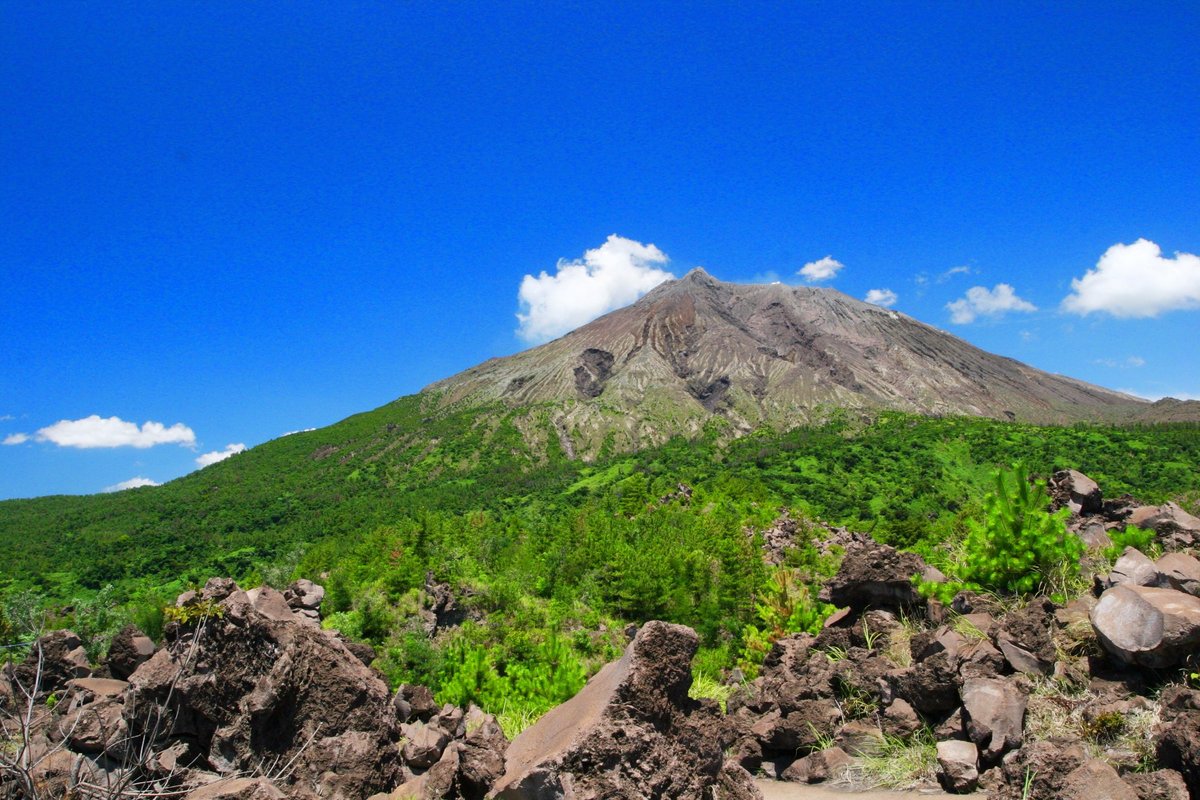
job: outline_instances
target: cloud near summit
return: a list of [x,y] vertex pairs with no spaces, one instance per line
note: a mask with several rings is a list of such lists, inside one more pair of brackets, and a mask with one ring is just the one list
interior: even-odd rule
[[538,276],[524,275],[518,294],[521,310],[517,315],[520,324],[516,332],[519,337],[531,343],[544,342],[568,332],[608,312],[632,303],[659,284],[676,277],[664,268],[669,260],[667,255],[653,244],[645,244],[613,234],[600,247],[586,251],[582,259],[570,260],[560,259],[553,275],[543,271]]

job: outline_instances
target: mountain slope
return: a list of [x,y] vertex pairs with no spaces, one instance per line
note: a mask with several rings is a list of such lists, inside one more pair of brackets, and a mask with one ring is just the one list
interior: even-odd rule
[[550,405],[564,447],[589,453],[607,436],[623,449],[698,430],[715,415],[727,420],[736,431],[747,431],[763,423],[786,426],[819,418],[828,408],[885,408],[930,415],[970,415],[1044,423],[1135,419],[1149,405],[1146,401],[1044,371],[987,352],[895,311],[868,304],[827,288],[724,284],[699,269],[653,290],[632,306],[615,311],[545,345],[505,358],[491,360],[427,387],[446,405],[463,407],[499,402],[512,407]]

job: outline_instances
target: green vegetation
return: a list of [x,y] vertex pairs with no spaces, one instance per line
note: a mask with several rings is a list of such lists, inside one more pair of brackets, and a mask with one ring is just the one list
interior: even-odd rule
[[1155,541],[1154,531],[1142,529],[1132,526],[1127,526],[1123,529],[1109,532],[1109,537],[1112,543],[1109,547],[1104,549],[1103,554],[1109,561],[1114,562],[1118,559],[1127,547],[1132,547],[1152,558],[1157,558],[1161,553],[1161,548]]
[[951,568],[951,580],[942,584],[926,584],[921,587],[946,603],[963,588],[1003,594],[1028,594],[1039,591],[1051,594],[1061,593],[1079,574],[1079,560],[1085,549],[1082,540],[1067,532],[1065,524],[1069,511],[1065,508],[1053,513],[1048,512],[1049,499],[1044,480],[1031,480],[1020,467],[1009,470],[998,470],[993,473],[993,490],[985,496],[982,517],[967,521],[968,533]]
[[[868,420],[837,413],[825,424],[780,433],[766,430],[728,442],[716,423],[699,437],[585,464],[566,459],[551,431],[549,409],[438,411],[434,398],[414,395],[325,429],[287,436],[160,487],[87,497],[52,497],[0,503],[0,596],[6,641],[23,642],[43,627],[78,627],[96,657],[113,631],[131,619],[156,636],[173,597],[215,575],[278,586],[304,575],[326,585],[325,624],[372,644],[390,681],[428,683],[442,700],[481,702],[515,729],[579,688],[586,676],[623,649],[625,624],[658,618],[693,626],[703,638],[697,664],[717,698],[722,670],[739,663],[751,675],[775,639],[790,632],[818,629],[829,609],[815,600],[818,587],[836,569],[837,554],[817,550],[825,531],[815,520],[868,532],[881,541],[915,550],[960,580],[1003,591],[1030,591],[1056,579],[1073,552],[1058,519],[1044,512],[1045,498],[1022,478],[992,476],[997,466],[1021,459],[1033,475],[1073,466],[1097,480],[1108,495],[1130,492],[1151,503],[1200,497],[1200,439],[1195,425],[1048,428],[978,419],[932,419],[887,412]],[[763,565],[760,535],[783,510],[799,521],[798,540],[779,569]],[[435,611],[426,578],[451,585],[468,622],[428,635],[422,617]]]

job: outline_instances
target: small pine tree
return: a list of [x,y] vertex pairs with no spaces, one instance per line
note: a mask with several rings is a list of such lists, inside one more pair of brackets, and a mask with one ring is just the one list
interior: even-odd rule
[[965,561],[960,577],[965,581],[987,590],[1021,594],[1035,592],[1054,574],[1072,576],[1077,574],[1084,546],[1081,540],[1066,530],[1065,517],[1070,513],[1066,508],[1052,514],[1048,511],[1049,499],[1044,481],[1031,482],[1025,475],[1025,470],[1018,465],[1011,470],[998,470],[993,477],[995,490],[984,499],[985,514],[983,520],[971,520],[965,548]]

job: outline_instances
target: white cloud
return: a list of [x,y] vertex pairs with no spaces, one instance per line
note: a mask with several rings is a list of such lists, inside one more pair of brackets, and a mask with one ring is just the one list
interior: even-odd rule
[[963,265],[951,268],[939,274],[937,278],[937,283],[945,283],[955,276],[960,274],[969,275],[973,272],[971,267]]
[[1145,359],[1139,356],[1130,356],[1122,360],[1118,360],[1110,358],[1102,358],[1093,360],[1094,364],[1110,368],[1139,368],[1145,365]]
[[844,268],[844,264],[827,255],[819,260],[805,264],[797,273],[810,282],[818,282],[832,279],[840,270]]
[[224,460],[247,449],[245,444],[241,443],[230,443],[224,450],[205,453],[196,458],[195,461],[201,468],[206,467]]
[[951,311],[951,321],[957,324],[969,324],[980,316],[999,317],[1011,311],[1030,312],[1038,310],[1033,304],[1018,297],[1011,285],[1000,283],[990,290],[982,286],[971,287],[964,297],[947,304],[946,308]]
[[598,248],[587,250],[581,260],[559,260],[554,276],[543,271],[536,277],[526,274],[522,281],[518,296],[522,311],[517,314],[520,324],[517,334],[528,342],[541,342],[562,335],[608,312],[631,303],[661,283],[676,276],[660,268],[668,263],[668,256],[653,244],[645,244],[613,234]]
[[17,418],[10,414],[0,415],[0,422],[11,421],[15,420]]
[[22,444],[30,440],[31,437],[27,434],[23,433],[16,433],[6,436],[2,443],[9,446]]
[[151,479],[138,476],[111,486],[105,487],[101,492],[108,493],[121,491],[134,488],[145,487],[159,486],[159,483]]
[[168,427],[158,422],[148,421],[140,427],[135,423],[122,420],[117,417],[101,418],[97,414],[78,420],[62,420],[37,431],[36,438],[38,442],[50,442],[62,447],[89,448],[100,448],[131,447],[143,449],[162,444],[194,445],[195,433],[181,422]]
[[1072,280],[1072,292],[1061,302],[1062,309],[1068,312],[1084,315],[1094,312],[1106,312],[1116,317],[1128,318],[1153,317],[1167,311],[1200,308],[1200,256],[1177,252],[1173,258],[1164,258],[1159,245],[1145,239],[1139,239],[1131,245],[1115,244],[1100,257],[1095,269],[1088,270],[1083,277]]
[[885,288],[883,289],[870,289],[865,297],[865,302],[884,307],[892,307],[898,300],[898,295],[890,289]]

